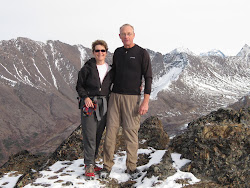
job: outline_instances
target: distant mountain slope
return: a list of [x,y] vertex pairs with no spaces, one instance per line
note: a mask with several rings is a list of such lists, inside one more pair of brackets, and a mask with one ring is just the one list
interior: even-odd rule
[[28,149],[35,152],[44,152],[53,151],[61,142],[75,127],[79,125],[79,113],[77,108],[77,104],[75,86],[78,71],[85,60],[89,58],[90,50],[81,46],[73,46],[57,41],[48,41],[47,44],[30,40],[25,38],[20,38],[7,41],[2,41],[0,44],[0,108],[0,141],[0,163],[9,156],[10,153],[15,153],[22,149]]
[[[162,63],[157,62],[160,72],[158,73],[154,72],[153,91],[150,98],[155,99],[150,102],[150,109],[147,116],[158,114],[170,135],[176,133],[177,127],[184,126],[185,124],[193,119],[224,106],[234,103],[244,96],[249,95],[250,87],[250,56],[246,55],[246,44],[242,50],[242,56],[227,57],[215,56],[196,56],[186,50],[186,52],[181,52],[175,50],[168,54],[163,55],[161,59]],[[151,58],[153,62],[156,55],[159,56],[156,52],[155,56],[151,52]]]

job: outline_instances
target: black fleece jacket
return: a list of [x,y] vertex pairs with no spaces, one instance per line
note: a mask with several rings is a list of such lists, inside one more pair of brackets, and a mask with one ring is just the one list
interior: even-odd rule
[[145,94],[151,94],[152,76],[151,61],[148,52],[144,49],[137,45],[136,45],[131,48],[128,49],[123,47],[117,48],[114,53],[112,69],[113,69],[115,75],[114,80],[114,84],[112,92],[116,93],[132,95],[140,95],[140,88],[142,81],[142,77],[144,77],[145,83],[144,95]]
[[87,61],[81,69],[78,74],[78,78],[76,88],[77,91],[79,96],[80,97],[84,100],[86,97],[101,96],[108,96],[110,93],[110,89],[112,82],[112,80],[113,76],[112,71],[109,70],[109,71],[105,77],[102,84],[101,83],[99,77],[98,68],[97,70],[96,62],[95,58],[91,58],[91,59]]

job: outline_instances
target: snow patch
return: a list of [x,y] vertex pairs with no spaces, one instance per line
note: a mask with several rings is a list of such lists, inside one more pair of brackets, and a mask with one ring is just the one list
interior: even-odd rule
[[152,87],[152,91],[150,97],[150,99],[155,100],[157,99],[157,95],[160,91],[168,89],[168,88],[172,81],[173,81],[177,80],[179,76],[183,69],[181,68],[179,68],[173,67],[170,71],[161,77],[157,80],[153,82]]
[[[82,159],[71,161],[59,161],[55,163],[46,170],[40,171],[41,177],[37,178],[33,184],[34,185],[29,184],[24,187],[29,188],[36,186],[43,187],[42,185],[46,185],[46,187],[55,188],[63,187],[66,183],[70,183],[70,187],[80,187],[85,188],[94,187],[98,188],[106,186],[100,182],[98,174],[95,180],[87,180],[83,174],[85,173],[84,164],[84,160]],[[175,153],[171,153],[172,160],[174,161],[173,165],[178,170],[175,174],[162,181],[157,179],[160,177],[153,176],[150,178],[145,177],[147,172],[146,172],[149,167],[154,164],[159,164],[166,151],[167,150],[156,150],[153,148],[149,148],[147,149],[139,149],[137,154],[150,154],[150,159],[148,163],[142,166],[139,166],[138,169],[140,172],[141,176],[133,180],[136,181],[135,187],[139,188],[150,187],[165,188],[163,187],[180,188],[183,186],[181,183],[177,183],[176,179],[177,180],[183,179],[188,180],[188,184],[193,184],[201,181],[192,174],[188,172],[183,172],[178,169],[189,162],[191,160],[184,159],[180,159],[181,154]],[[110,177],[121,183],[127,181],[131,178],[129,174],[125,173],[126,167],[126,151],[119,151],[114,157],[114,165],[111,172]],[[0,179],[0,185],[6,187],[6,188],[13,187],[21,175],[19,174],[13,178],[9,178],[9,173],[3,175]],[[102,167],[101,161],[97,161],[98,166]],[[10,185],[12,186],[5,186]]]
[[86,57],[87,57],[87,53],[85,49],[84,49],[82,45],[77,45],[78,49],[80,53],[81,67],[84,65]]
[[7,78],[2,75],[0,75],[0,78],[5,80],[10,83],[8,84],[12,87],[13,87],[18,83],[15,81]]

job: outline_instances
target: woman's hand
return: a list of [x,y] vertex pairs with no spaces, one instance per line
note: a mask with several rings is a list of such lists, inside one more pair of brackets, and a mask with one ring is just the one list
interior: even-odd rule
[[92,101],[88,96],[87,99],[86,97],[84,101],[87,108],[92,107],[93,109],[94,106]]

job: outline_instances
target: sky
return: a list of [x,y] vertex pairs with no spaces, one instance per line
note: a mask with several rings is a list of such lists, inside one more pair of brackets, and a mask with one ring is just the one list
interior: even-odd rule
[[[171,157],[173,162],[173,166],[176,170],[175,174],[162,181],[157,177],[153,176],[150,178],[145,177],[147,169],[152,165],[160,163],[164,154],[165,154],[166,150],[156,150],[153,148],[146,149],[139,149],[138,154],[150,155],[149,158],[150,159],[147,164],[137,167],[139,171],[141,176],[134,179],[136,188],[148,188],[152,187],[159,188],[169,187],[174,188],[179,188],[183,187],[181,183],[178,183],[174,180],[187,179],[190,185],[198,182],[201,180],[197,178],[191,173],[189,172],[184,172],[180,170],[182,166],[191,162],[191,161],[182,157],[180,160],[181,154],[177,153],[171,153]],[[100,181],[98,174],[94,180],[86,180],[86,177],[83,175],[85,172],[83,159],[80,159],[72,161],[59,161],[54,164],[47,170],[40,171],[41,176],[35,180],[34,184],[49,184],[51,185],[46,187],[57,188],[61,188],[67,182],[71,182],[71,186],[67,187],[77,187],[86,188],[93,187],[97,188],[102,187],[106,187]],[[115,179],[119,183],[125,182],[131,179],[130,175],[125,173],[126,167],[126,154],[125,150],[115,154],[114,160],[115,164],[112,168],[110,175],[110,178]],[[3,186],[5,188],[12,188],[16,183],[21,174],[17,174],[16,172],[9,172],[0,178],[0,186]],[[29,188],[34,187],[30,183],[24,187]],[[102,164],[96,164],[101,167],[102,167]],[[102,180],[105,181],[110,181],[108,180]],[[155,184],[156,186],[152,186]],[[102,163],[101,161],[98,162]]]
[[46,0],[0,0],[1,9],[0,14],[0,41],[14,39],[18,37],[26,37],[36,41],[46,42],[48,40],[59,40],[62,42],[73,45],[80,44],[86,47],[90,48],[93,41],[97,39],[101,39],[107,42],[111,53],[122,45],[119,35],[119,29],[121,25],[128,23],[134,26],[135,32],[135,37],[134,42],[142,47],[164,54],[168,53],[177,48],[187,48],[197,55],[216,49],[221,50],[225,55],[232,56],[236,55],[246,43],[250,46],[250,26],[249,22],[250,14],[250,0],[128,0],[124,1],[116,0]]

